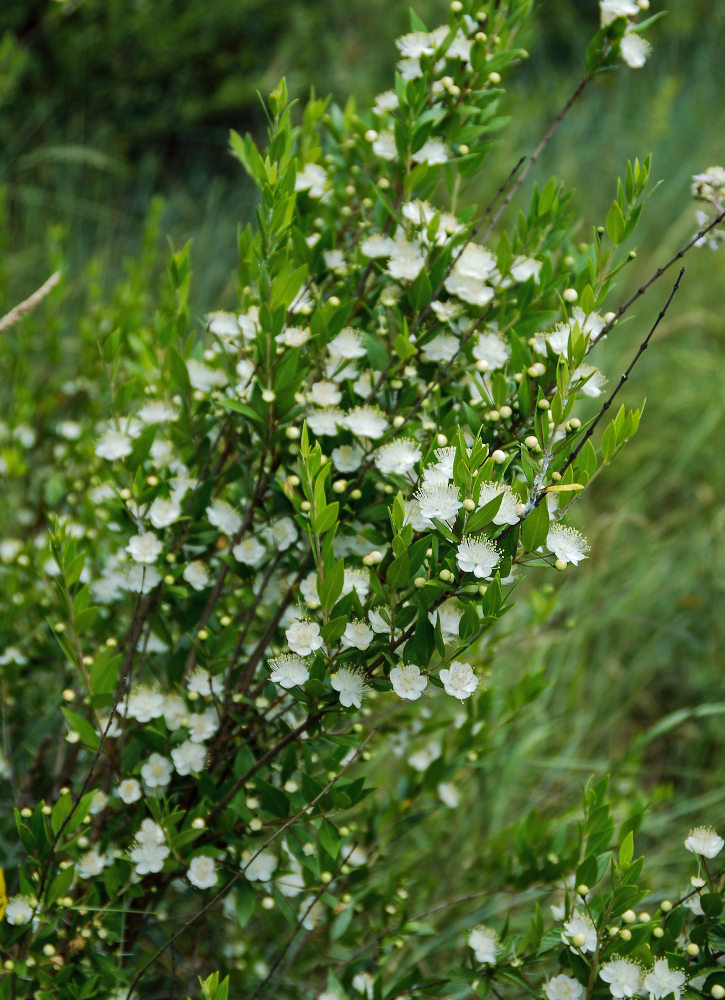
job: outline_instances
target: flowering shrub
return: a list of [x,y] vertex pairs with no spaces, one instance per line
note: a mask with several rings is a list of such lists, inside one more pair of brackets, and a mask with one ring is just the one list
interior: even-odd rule
[[[719,876],[707,866],[724,844],[712,829],[693,829],[684,845],[698,857],[696,879],[675,903],[662,901],[653,915],[634,911],[644,895],[632,846],[642,809],[609,801],[606,779],[586,785],[583,823],[528,814],[505,847],[481,838],[481,880],[469,870],[464,898],[423,901],[431,879],[397,854],[397,842],[442,807],[455,811],[478,778],[500,726],[483,647],[531,566],[565,570],[587,558],[589,542],[571,523],[576,499],[638,429],[641,410],[608,412],[674,295],[677,283],[621,379],[611,387],[589,357],[655,279],[722,221],[722,203],[711,197],[715,217],[624,304],[604,312],[643,205],[651,164],[629,163],[606,218],[587,245],[575,244],[564,191],[554,178],[537,188],[513,224],[501,218],[569,107],[595,76],[619,62],[641,67],[649,50],[636,19],[647,3],[605,0],[581,82],[533,155],[512,171],[484,210],[464,199],[465,188],[488,163],[501,116],[501,74],[526,55],[514,44],[531,6],[524,0],[480,6],[453,0],[448,22],[431,32],[413,16],[410,33],[399,39],[396,84],[363,113],[312,99],[296,119],[282,83],[271,96],[268,148],[233,133],[232,149],[259,189],[257,225],[239,232],[238,311],[212,313],[198,331],[190,319],[188,247],[169,260],[171,290],[137,326],[116,325],[100,341],[109,405],[99,422],[65,421],[51,538],[27,516],[29,539],[6,537],[0,551],[7,607],[1,681],[6,705],[2,770],[16,819],[2,826],[10,891],[0,935],[5,971],[0,997],[172,996],[201,984],[204,996],[224,998],[229,985],[248,997],[484,995],[505,983],[550,1000],[725,991]],[[542,681],[526,677],[500,717],[523,711]],[[30,452],[32,432],[19,426],[13,436]],[[49,668],[48,688],[26,682]],[[442,909],[446,925],[428,921]]]

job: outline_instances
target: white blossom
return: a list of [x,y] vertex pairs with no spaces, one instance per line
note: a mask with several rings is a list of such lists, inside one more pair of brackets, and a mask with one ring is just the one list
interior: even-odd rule
[[547,1000],[581,1000],[585,992],[584,988],[577,980],[570,976],[564,974],[560,974],[547,981],[544,986],[544,990]]
[[609,985],[611,995],[618,1000],[632,997],[639,992],[643,984],[643,976],[641,967],[637,963],[625,958],[617,958],[603,964],[600,969],[599,974],[600,978]]
[[450,663],[449,668],[440,670],[440,678],[444,686],[445,693],[462,701],[471,696],[475,691],[478,685],[478,681],[470,664],[455,660]]
[[249,881],[257,881],[266,882],[270,881],[272,875],[278,864],[276,856],[270,852],[263,851],[250,861],[243,865],[243,873]]
[[241,516],[234,509],[230,504],[225,501],[220,499],[216,499],[206,508],[206,512],[209,522],[227,536],[234,536],[241,526],[242,522]]
[[549,530],[546,541],[547,548],[554,553],[557,559],[576,565],[585,558],[589,548],[588,542],[576,529],[560,524],[555,524]]
[[686,979],[685,973],[678,969],[670,969],[666,958],[659,958],[654,961],[653,969],[645,975],[643,983],[644,990],[648,992],[650,1000],[660,1000],[672,994],[675,1000],[680,1000],[681,990],[685,983]]
[[286,637],[290,649],[301,656],[306,656],[323,647],[324,642],[320,634],[320,625],[316,622],[305,620],[293,622],[286,631]]
[[188,564],[183,571],[183,577],[190,586],[195,590],[200,591],[206,588],[209,583],[209,570],[201,560],[195,560]]
[[138,563],[149,564],[154,563],[160,554],[163,548],[163,544],[153,532],[146,532],[139,535],[133,536],[126,547],[126,551],[130,554],[133,560]]
[[574,911],[568,921],[564,923],[561,937],[563,943],[569,945],[572,951],[579,951],[585,953],[595,953],[597,946],[597,930],[591,918],[586,914],[580,911]]
[[427,677],[422,675],[419,666],[412,664],[394,667],[390,672],[390,680],[394,691],[401,698],[407,700],[418,700],[427,686]]
[[206,749],[202,743],[195,742],[191,740],[188,740],[171,750],[171,756],[175,769],[179,775],[185,776],[193,772],[200,772],[204,767],[206,760]]
[[141,766],[141,775],[145,784],[149,788],[166,787],[169,783],[171,779],[172,766],[170,761],[162,755],[157,753],[152,753],[146,762]]
[[202,889],[210,888],[217,884],[218,877],[214,860],[208,856],[200,855],[191,860],[187,874],[188,881],[197,888]]
[[466,537],[457,547],[457,560],[459,568],[464,572],[472,572],[479,579],[489,578],[500,561],[501,553],[494,543],[484,535]]
[[309,670],[303,659],[294,655],[283,655],[269,661],[272,671],[270,678],[272,682],[287,690],[297,685],[304,684],[309,678]]
[[373,457],[376,466],[383,475],[395,473],[402,475],[412,470],[421,457],[420,447],[414,442],[408,439],[401,439],[387,443],[375,451]]
[[374,635],[373,631],[365,622],[359,621],[352,621],[347,624],[341,640],[341,645],[343,649],[357,648],[359,650],[364,651],[369,647]]
[[716,832],[712,827],[701,826],[691,830],[684,842],[684,845],[687,850],[709,859],[716,857],[720,852],[725,844],[725,841]]
[[344,707],[353,707],[360,708],[365,689],[365,685],[362,676],[355,671],[346,667],[341,667],[331,676],[331,687],[339,693],[340,704]]
[[471,930],[468,935],[468,944],[473,950],[476,961],[480,964],[495,965],[499,941],[497,931],[482,925]]

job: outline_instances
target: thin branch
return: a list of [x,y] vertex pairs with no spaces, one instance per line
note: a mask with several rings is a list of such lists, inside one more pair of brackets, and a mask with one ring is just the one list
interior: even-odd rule
[[725,209],[723,209],[712,222],[698,232],[663,265],[658,268],[615,312],[613,317],[603,328],[596,342],[600,342],[613,327],[621,317],[649,288],[660,277],[675,263],[679,260],[700,240],[725,219]]
[[60,271],[56,271],[34,292],[26,299],[21,302],[0,319],[0,333],[2,333],[14,325],[25,315],[34,309],[52,290],[59,283],[61,276]]
[[484,244],[494,230],[500,218],[524,182],[526,178],[548,145],[566,115],[592,78],[592,74],[585,74],[558,114],[530,157],[491,220],[481,240]]
[[[577,446],[572,452],[561,470],[562,474],[572,465],[586,443],[592,436],[596,428],[627,380],[636,364],[649,345],[651,339],[659,324],[664,317],[672,301],[678,290],[681,279],[685,272],[684,266],[680,271],[666,302],[644,340],[640,345],[633,359],[602,407]],[[545,495],[542,491],[536,499],[536,504]]]

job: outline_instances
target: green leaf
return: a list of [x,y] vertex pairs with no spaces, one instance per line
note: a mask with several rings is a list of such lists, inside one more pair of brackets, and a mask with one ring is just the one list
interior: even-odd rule
[[619,864],[621,868],[627,867],[631,862],[633,855],[633,833],[631,830],[623,840],[619,849],[618,858]]
[[61,708],[71,730],[76,731],[79,735],[83,744],[93,750],[97,750],[100,744],[100,737],[95,728],[88,720],[66,708]]
[[329,530],[336,522],[339,514],[339,503],[335,501],[324,508],[321,512],[311,519],[313,530],[318,534],[322,534]]
[[534,551],[545,544],[549,529],[549,520],[548,507],[545,497],[527,516],[521,525],[521,537],[524,547],[529,551]]
[[318,835],[320,844],[323,848],[333,859],[337,857],[341,843],[341,839],[339,834],[335,827],[327,820],[323,818],[318,829]]
[[404,587],[410,583],[410,561],[407,551],[405,551],[394,560],[388,568],[386,574],[386,582],[391,589],[399,589]]
[[342,591],[344,580],[344,558],[339,558],[330,569],[325,572],[322,582],[318,573],[317,589],[321,605],[324,609],[328,609],[332,608],[339,597]]
[[466,534],[471,534],[476,532],[487,525],[492,521],[499,509],[504,498],[503,492],[496,496],[482,507],[475,511],[467,518],[464,529]]
[[607,233],[611,241],[615,246],[620,244],[623,240],[625,235],[625,222],[622,210],[615,200],[606,217],[606,227]]

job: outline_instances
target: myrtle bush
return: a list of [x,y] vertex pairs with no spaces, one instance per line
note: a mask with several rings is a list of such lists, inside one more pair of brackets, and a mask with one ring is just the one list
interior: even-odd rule
[[[516,42],[532,6],[528,0],[475,4],[454,0],[446,23],[431,31],[413,15],[410,32],[399,39],[396,84],[365,111],[312,98],[302,109],[288,103],[284,81],[270,96],[268,145],[231,133],[231,149],[258,188],[257,222],[239,231],[238,309],[194,320],[189,247],[171,253],[168,285],[153,298],[128,296],[146,266],[138,266],[95,322],[102,390],[84,374],[64,386],[50,443],[17,417],[4,427],[3,473],[15,486],[13,532],[2,539],[3,820],[0,826],[9,900],[3,890],[1,998],[173,996],[323,997],[502,996],[502,990],[557,999],[725,995],[719,871],[711,864],[724,842],[709,826],[681,833],[695,860],[690,884],[658,887],[648,913],[634,841],[644,810],[597,777],[584,786],[581,809],[521,815],[513,831],[468,829],[465,805],[503,779],[496,764],[512,730],[547,683],[544,675],[527,673],[503,691],[494,653],[499,626],[530,571],[575,572],[590,548],[576,521],[576,500],[637,431],[642,410],[618,408],[616,399],[678,289],[681,273],[650,315],[640,312],[629,368],[609,384],[590,356],[638,300],[693,246],[717,239],[724,174],[716,167],[694,179],[694,193],[711,207],[697,234],[625,301],[608,306],[647,195],[650,161],[627,163],[606,217],[582,244],[557,179],[533,186],[515,217],[506,213],[563,117],[595,77],[624,63],[636,70],[648,57],[646,0],[600,0],[601,24],[586,52],[584,75],[530,157],[515,164],[495,164],[495,134],[504,125],[502,75],[527,56]],[[481,170],[501,173],[500,189],[488,206],[474,205],[470,192]],[[8,332],[57,281],[0,320]]]

